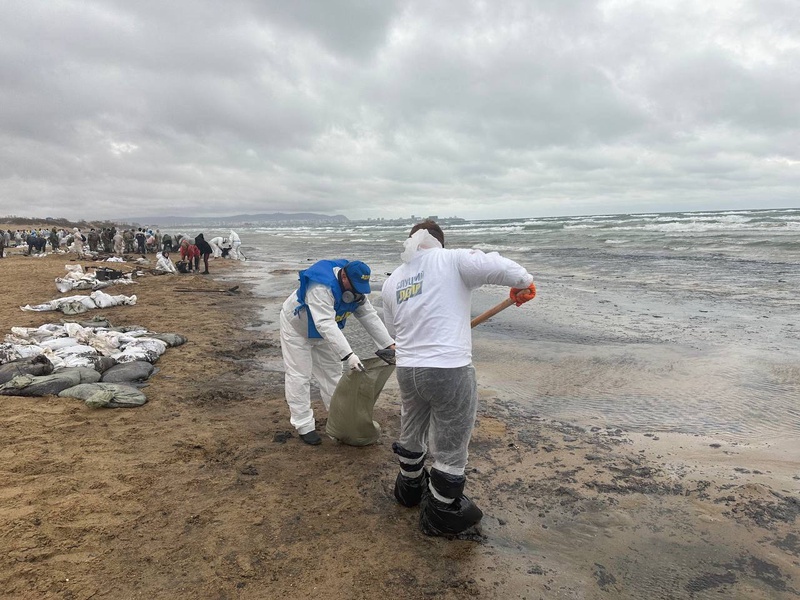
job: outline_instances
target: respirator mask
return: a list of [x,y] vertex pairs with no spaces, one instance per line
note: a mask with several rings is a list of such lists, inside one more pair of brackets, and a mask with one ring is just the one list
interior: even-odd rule
[[341,298],[344,303],[355,303],[362,305],[366,300],[366,295],[344,289],[344,285],[342,275],[344,271],[344,268],[341,268],[337,276],[340,287],[343,291],[342,292]]

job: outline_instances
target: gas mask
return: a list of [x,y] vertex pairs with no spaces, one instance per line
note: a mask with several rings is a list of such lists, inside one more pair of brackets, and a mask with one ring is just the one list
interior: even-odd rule
[[342,294],[342,298],[343,302],[348,303],[355,302],[360,305],[364,303],[366,299],[365,295],[346,290]]
[[340,269],[337,276],[340,287],[343,291],[341,297],[342,301],[346,303],[355,303],[362,305],[366,300],[366,296],[362,294],[349,290],[345,290],[343,281],[342,276],[344,269]]

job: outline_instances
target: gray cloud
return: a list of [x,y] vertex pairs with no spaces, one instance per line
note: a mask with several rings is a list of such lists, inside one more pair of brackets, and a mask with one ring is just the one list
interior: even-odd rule
[[110,218],[159,213],[210,215],[297,210],[347,214],[352,218],[434,213],[487,217],[796,205],[800,162],[796,141],[800,136],[800,6],[792,2],[747,0],[732,8],[729,2],[582,1],[452,2],[261,1],[179,0],[175,2],[35,1],[10,0],[0,6],[0,214]]

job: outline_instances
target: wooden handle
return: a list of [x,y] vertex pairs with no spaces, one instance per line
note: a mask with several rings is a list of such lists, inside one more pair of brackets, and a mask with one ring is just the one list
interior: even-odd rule
[[515,304],[515,301],[509,297],[497,305],[471,320],[471,329],[507,308]]

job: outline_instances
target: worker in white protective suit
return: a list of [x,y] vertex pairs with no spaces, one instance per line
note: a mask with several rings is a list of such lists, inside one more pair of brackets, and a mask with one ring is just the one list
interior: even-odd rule
[[221,236],[218,236],[208,240],[208,242],[212,249],[212,258],[219,258],[223,256],[222,247],[228,244],[227,239]]
[[160,273],[172,274],[176,274],[178,271],[175,265],[172,261],[169,255],[169,251],[164,250],[163,252],[158,252],[156,256],[157,258],[157,262],[155,270]]
[[[479,250],[444,249],[444,235],[438,224],[429,220],[414,225],[401,256],[403,262],[384,283],[382,290],[384,317],[388,330],[396,339],[396,374],[402,402],[400,435],[392,450],[399,458],[400,470],[395,483],[394,496],[401,505],[411,507],[421,503],[420,526],[424,534],[452,536],[461,533],[481,520],[483,513],[464,493],[468,446],[474,426],[478,402],[475,372],[471,363],[472,347],[470,321],[471,291],[485,284],[511,286],[510,296],[518,306],[536,296],[533,277],[520,265],[495,253],[486,254]],[[434,460],[429,473],[423,468],[429,443]]]
[[77,228],[73,228],[73,241],[70,249],[77,254],[78,258],[84,258],[84,249],[85,239],[81,231]]
[[393,348],[394,341],[367,297],[370,292],[370,269],[364,262],[339,260],[321,260],[299,274],[300,284],[298,290],[292,293],[283,304],[280,316],[280,340],[285,369],[285,394],[291,415],[291,423],[296,429],[302,441],[311,445],[321,444],[321,438],[315,430],[315,421],[310,399],[310,383],[312,376],[317,381],[325,408],[329,408],[332,395],[342,375],[343,363],[350,369],[363,371],[364,367],[342,332],[350,314],[356,317],[379,349]]
[[239,249],[241,245],[241,241],[238,235],[235,231],[231,230],[228,239],[231,245],[231,249],[229,255],[232,258],[237,260],[242,258],[241,254]]
[[217,258],[221,257],[222,252],[220,246],[221,242],[223,238],[218,236],[207,240],[207,242],[211,249],[210,258]]

